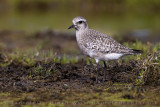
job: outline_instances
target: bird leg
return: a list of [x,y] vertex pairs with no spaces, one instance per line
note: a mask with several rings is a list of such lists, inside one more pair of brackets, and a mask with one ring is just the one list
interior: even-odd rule
[[106,67],[107,69],[106,63],[107,62],[103,61],[105,70],[104,69],[104,73],[103,82],[105,82],[106,78]]
[[97,63],[96,76],[96,83],[98,83],[98,79],[99,71],[99,62]]

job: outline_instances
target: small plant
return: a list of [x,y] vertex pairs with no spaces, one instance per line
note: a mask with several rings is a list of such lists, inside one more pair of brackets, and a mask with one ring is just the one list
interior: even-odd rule
[[39,65],[35,67],[34,66],[33,73],[34,73],[40,78],[44,78],[52,74],[52,73],[56,73],[57,71],[52,69],[52,67],[47,68],[42,66],[43,65]]
[[15,62],[24,64],[25,65],[32,66],[36,63],[35,54],[32,54],[32,57],[28,52],[28,54],[24,52],[18,51],[20,50],[16,50],[12,53],[8,54],[8,56],[10,60],[10,62],[16,61]]
[[145,83],[143,78],[145,71],[142,70],[139,74],[138,79],[135,80],[135,85],[144,85],[144,83]]
[[63,57],[57,57],[56,55],[52,58],[52,62],[57,63],[66,64],[70,63],[73,64],[78,62],[78,58],[76,57],[70,58],[65,55],[61,56]]
[[43,69],[41,65],[38,65],[38,66],[34,68],[34,72],[37,73],[41,74]]
[[60,58],[55,55],[52,59],[52,62],[55,63],[60,63]]
[[66,57],[65,55],[61,58],[60,63],[65,64],[69,63],[69,61]]
[[78,58],[76,57],[74,57],[70,59],[70,63],[72,63],[73,64],[78,62]]

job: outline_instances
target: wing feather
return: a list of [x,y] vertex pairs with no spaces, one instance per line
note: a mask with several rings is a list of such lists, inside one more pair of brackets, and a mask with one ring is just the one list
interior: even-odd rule
[[132,49],[126,47],[115,41],[115,40],[108,36],[104,34],[94,30],[92,30],[91,29],[87,31],[85,35],[84,33],[85,37],[85,45],[84,43],[85,48],[86,48],[93,51],[97,51],[103,53],[127,53],[125,54],[130,53],[128,52]]

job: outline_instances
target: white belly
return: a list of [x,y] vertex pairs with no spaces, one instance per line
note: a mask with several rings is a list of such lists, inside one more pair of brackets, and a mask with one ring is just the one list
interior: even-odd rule
[[123,54],[117,53],[108,53],[110,54],[106,54],[104,57],[105,60],[110,60],[119,59],[122,55],[123,57]]
[[100,60],[104,60],[105,61],[110,60],[114,60],[119,59],[122,55],[123,57],[123,54],[117,53],[101,54],[103,53],[95,53],[91,51],[89,51],[89,56],[95,59]]

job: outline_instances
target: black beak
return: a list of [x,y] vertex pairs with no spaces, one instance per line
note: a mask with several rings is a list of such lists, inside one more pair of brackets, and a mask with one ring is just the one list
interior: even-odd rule
[[69,27],[68,28],[68,29],[75,28],[75,25],[74,24]]

